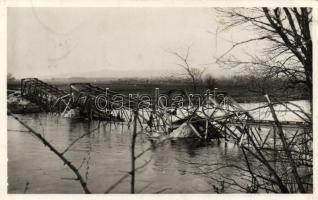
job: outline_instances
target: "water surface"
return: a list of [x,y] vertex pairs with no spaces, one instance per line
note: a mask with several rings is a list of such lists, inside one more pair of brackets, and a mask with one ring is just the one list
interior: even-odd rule
[[[137,167],[150,160],[150,163],[136,174],[136,192],[149,193],[161,192],[166,193],[213,193],[213,181],[201,175],[194,175],[192,171],[197,171],[196,167],[187,162],[197,162],[216,161],[221,162],[229,159],[240,161],[242,157],[236,145],[228,144],[226,149],[224,143],[219,144],[215,141],[208,145],[197,140],[189,139],[167,140],[163,142],[151,141],[142,134],[138,135],[136,147],[137,154],[151,146],[151,150],[144,154],[137,162]],[[8,193],[23,193],[26,189],[26,193],[83,193],[79,183],[75,181],[73,173],[47,148],[40,143],[38,139],[25,132],[20,132],[24,127],[11,117],[8,118]],[[82,166],[79,171],[87,181],[90,189],[93,193],[102,193],[130,170],[130,144],[132,132],[132,127],[129,128],[125,125],[108,124],[100,126],[98,130],[78,141],[65,155],[77,167]],[[91,122],[64,118],[49,114],[30,114],[26,115],[17,115],[25,122],[39,132],[60,151],[64,149],[81,135],[98,126],[96,121]],[[114,193],[130,193],[130,178],[127,178],[111,192]]]
[[[169,193],[214,193],[213,185],[220,185],[214,180],[196,172],[201,172],[197,165],[189,164],[189,162],[198,163],[224,163],[228,162],[243,163],[243,156],[238,147],[232,144],[214,141],[208,144],[196,140],[190,139],[167,140],[163,142],[151,141],[143,134],[138,134],[136,149],[137,154],[150,147],[150,150],[137,160],[137,167],[150,160],[146,166],[136,174],[136,193],[154,193],[158,192]],[[8,193],[83,193],[78,181],[73,180],[74,176],[68,167],[64,166],[60,159],[39,142],[38,139],[25,132],[20,131],[26,129],[13,118],[8,116]],[[130,170],[130,151],[132,128],[125,125],[108,123],[100,126],[94,133],[79,140],[65,155],[77,167],[81,166],[80,171],[87,182],[90,189],[93,193],[102,193]],[[29,125],[39,132],[61,152],[81,135],[99,126],[97,121],[91,122],[64,118],[58,115],[46,114],[17,115]],[[112,191],[112,193],[130,193],[130,178],[127,178]],[[279,106],[277,114],[281,120],[297,120],[294,115],[287,111],[285,107]],[[261,116],[258,110],[251,113],[257,119],[271,119],[271,115],[266,112]],[[263,105],[259,103],[242,105],[247,110]],[[230,178],[234,172],[229,168],[221,172]],[[297,104],[308,110],[308,101],[298,101]],[[227,188],[226,192],[237,192]]]

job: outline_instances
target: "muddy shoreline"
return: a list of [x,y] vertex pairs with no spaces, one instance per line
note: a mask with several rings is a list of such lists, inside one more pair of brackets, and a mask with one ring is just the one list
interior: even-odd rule
[[34,113],[38,113],[42,111],[40,107],[36,104],[22,97],[21,96],[20,91],[10,90],[8,90],[7,99],[7,110],[15,114],[23,114]]

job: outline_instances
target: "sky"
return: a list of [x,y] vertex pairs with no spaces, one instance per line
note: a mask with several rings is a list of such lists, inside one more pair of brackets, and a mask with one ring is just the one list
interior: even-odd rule
[[17,78],[28,77],[53,77],[67,74],[72,77],[77,74],[84,75],[96,71],[109,70],[113,72],[111,76],[123,77],[128,76],[132,71],[137,72],[135,76],[154,76],[163,72],[169,72],[177,74],[183,70],[177,64],[180,60],[170,52],[177,52],[184,55],[190,45],[189,63],[193,66],[201,68],[206,67],[206,72],[216,77],[233,75],[239,73],[239,69],[229,70],[214,63],[216,57],[221,55],[232,45],[229,40],[239,40],[252,33],[240,32],[236,30],[215,34],[222,27],[213,8],[31,8],[17,8],[8,8],[7,41],[7,71]]

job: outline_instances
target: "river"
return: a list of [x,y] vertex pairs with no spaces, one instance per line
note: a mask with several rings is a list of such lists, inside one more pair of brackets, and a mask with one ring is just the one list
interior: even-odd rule
[[[168,140],[158,144],[150,141],[140,134],[137,139],[136,152],[140,152],[152,145],[152,149],[143,155],[137,162],[138,166],[151,159],[149,164],[136,174],[136,192],[140,191],[149,184],[141,193],[154,193],[163,190],[164,193],[214,193],[211,180],[202,177],[191,173],[195,168],[183,161],[203,162],[208,158],[221,160],[230,158],[241,160],[241,156],[237,146],[229,144],[226,149],[224,143],[218,144],[216,142],[206,145],[196,140],[191,139]],[[35,138],[26,132],[16,131],[26,129],[12,118],[8,116],[8,193],[23,193],[28,182],[27,193],[79,193],[83,192],[78,182],[71,180],[74,176],[70,170],[50,151]],[[91,135],[80,140],[65,155],[75,166],[80,166],[85,157],[81,172],[87,178],[89,188],[95,193],[102,193],[126,173],[130,168],[130,145],[132,129],[121,125],[108,124],[102,126]],[[78,137],[98,125],[98,122],[90,122],[64,118],[47,114],[29,114],[19,116],[31,126],[44,135],[57,149],[62,150]],[[130,193],[130,178],[128,178],[114,189],[111,193]]]
[[[136,174],[136,193],[214,193],[213,185],[219,185],[213,179],[192,173],[198,171],[197,167],[187,162],[225,162],[229,160],[233,162],[243,162],[242,154],[238,147],[230,143],[226,145],[222,141],[219,145],[216,140],[208,144],[192,139],[167,140],[160,143],[148,140],[143,133],[137,136],[136,150],[137,154],[151,146],[151,150],[137,160],[137,167],[150,160],[150,162]],[[46,147],[34,137],[27,132],[20,132],[26,129],[12,117],[8,116],[8,193],[84,193],[79,182],[74,180],[74,174]],[[100,126],[94,133],[79,140],[65,155],[75,166],[80,167],[80,172],[87,181],[88,186],[93,193],[102,193],[130,170],[130,151],[132,128],[125,125],[108,123]],[[98,126],[98,122],[63,118],[57,115],[41,113],[35,114],[17,115],[25,122],[39,132],[54,146],[61,151],[81,135]],[[115,193],[130,193],[130,176],[110,192]],[[230,176],[231,172],[229,168],[226,172]],[[227,192],[235,192],[228,189]]]

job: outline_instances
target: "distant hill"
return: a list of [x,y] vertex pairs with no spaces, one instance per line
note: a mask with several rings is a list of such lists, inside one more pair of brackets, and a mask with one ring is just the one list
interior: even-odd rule
[[101,70],[92,71],[84,72],[75,72],[63,74],[58,74],[50,76],[42,76],[37,78],[44,79],[58,79],[73,78],[77,77],[86,78],[92,79],[97,78],[115,79],[120,78],[154,78],[167,77],[172,75],[176,75],[179,71],[161,70],[154,69],[150,70],[132,70],[112,69],[105,69]]

